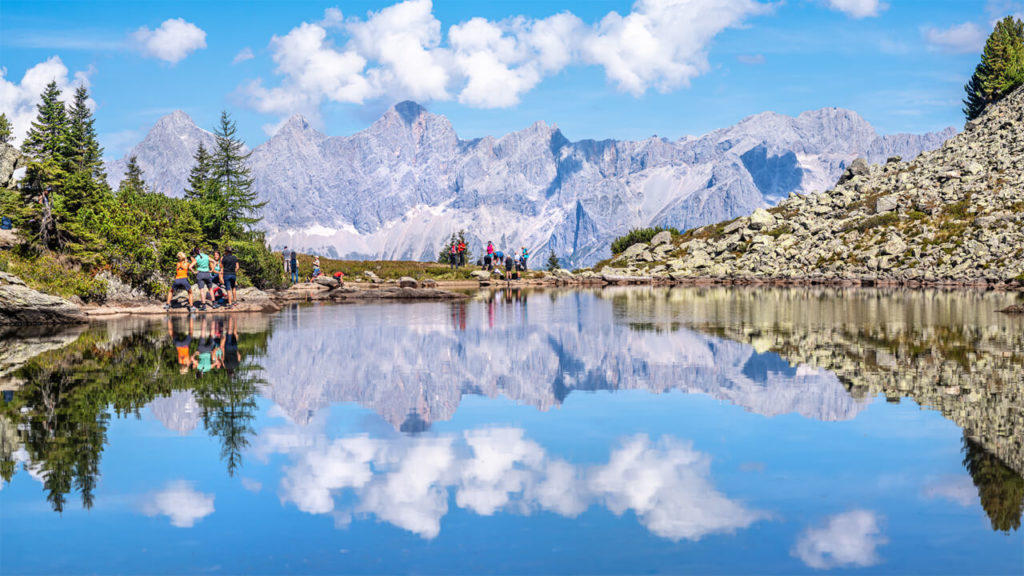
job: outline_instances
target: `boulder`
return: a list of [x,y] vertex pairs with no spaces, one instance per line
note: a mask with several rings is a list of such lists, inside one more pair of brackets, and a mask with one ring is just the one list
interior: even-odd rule
[[17,233],[17,230],[11,229],[13,230],[0,230],[0,249],[9,249],[13,248],[21,243],[21,241]]
[[431,289],[436,288],[437,284],[436,280],[432,279],[426,279],[421,282],[421,284],[422,288],[426,288]]
[[367,270],[363,272],[363,275],[373,283],[378,283],[382,282],[381,278],[380,278],[372,271]]
[[106,303],[143,303],[152,300],[145,292],[122,282],[118,277],[106,271],[97,274],[96,278],[104,281],[107,287],[106,298]]
[[665,230],[658,233],[651,239],[650,244],[651,248],[657,247],[664,244],[669,244],[672,239],[671,231]]
[[837,186],[843,184],[858,176],[862,177],[867,176],[870,172],[870,167],[865,158],[856,158],[840,177],[837,183]]
[[898,236],[892,236],[882,247],[881,253],[887,255],[892,255],[894,256],[902,254],[907,250],[907,244]]
[[328,289],[337,288],[341,283],[335,278],[329,276],[325,276],[321,275],[314,279],[315,283],[328,288]]
[[762,208],[754,211],[749,220],[749,228],[756,230],[770,229],[776,224],[776,218],[766,210]]
[[25,159],[17,148],[7,143],[0,143],[0,187],[7,188],[12,187],[14,183],[13,178],[14,172],[20,167],[24,165]]
[[484,270],[474,270],[469,274],[474,278],[480,281],[489,281],[491,278],[491,272]]
[[894,194],[878,198],[876,202],[875,211],[876,214],[881,214],[893,211],[898,208],[898,196]]
[[623,259],[628,260],[636,258],[646,251],[648,245],[645,243],[636,243],[627,248],[626,250],[621,253],[618,259]]
[[398,284],[400,288],[419,288],[420,286],[419,282],[413,278],[406,276],[404,276],[398,279]]
[[0,272],[0,325],[59,324],[73,324],[85,322],[87,317],[79,307],[64,299],[37,291],[27,287],[21,279],[10,274]]

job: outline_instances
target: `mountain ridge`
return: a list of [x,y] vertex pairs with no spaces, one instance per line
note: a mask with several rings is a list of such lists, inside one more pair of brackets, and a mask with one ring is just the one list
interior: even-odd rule
[[[286,245],[337,257],[430,260],[450,233],[465,228],[474,252],[490,239],[506,249],[527,246],[535,255],[553,250],[569,265],[586,265],[608,256],[608,241],[634,227],[661,225],[689,228],[750,213],[755,209],[773,205],[792,192],[818,192],[832,185],[851,160],[862,155],[879,162],[891,155],[911,156],[937,146],[956,131],[950,128],[938,133],[881,136],[857,113],[835,107],[805,112],[794,118],[769,111],[701,136],[672,139],[654,137],[639,141],[569,140],[556,125],[539,121],[519,131],[467,140],[460,139],[448,118],[406,100],[391,107],[366,129],[347,136],[328,136],[313,128],[301,114],[290,117],[269,140],[252,149],[251,163],[257,192],[266,203],[264,225],[274,246]],[[157,191],[180,196],[192,161],[189,149],[214,139],[179,111],[161,120],[133,151]],[[124,159],[108,164],[109,179],[115,186],[123,174]]]

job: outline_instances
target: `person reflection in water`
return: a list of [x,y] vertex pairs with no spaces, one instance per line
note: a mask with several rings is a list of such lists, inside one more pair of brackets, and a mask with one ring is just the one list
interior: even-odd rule
[[220,348],[216,339],[211,332],[211,327],[209,321],[204,318],[201,328],[201,334],[197,345],[197,349],[192,358],[194,367],[196,368],[196,378],[200,378],[211,371],[212,369],[221,367],[221,361]]
[[222,359],[222,363],[230,379],[237,372],[241,361],[241,355],[238,348],[238,340],[236,320],[234,316],[228,319],[227,331],[222,329],[220,343],[220,355]]
[[168,318],[168,333],[176,349],[180,375],[187,374],[192,365],[192,359],[190,349],[194,325],[193,317],[190,315],[187,321],[187,333],[180,334],[176,334],[174,328],[174,324],[171,318]]

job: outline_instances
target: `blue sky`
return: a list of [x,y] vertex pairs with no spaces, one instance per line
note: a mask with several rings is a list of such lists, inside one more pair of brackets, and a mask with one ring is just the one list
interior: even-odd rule
[[797,0],[770,3],[753,0],[655,0],[517,1],[409,0],[405,2],[77,2],[4,0],[0,15],[0,110],[14,118],[19,135],[33,115],[39,89],[52,78],[67,87],[87,81],[94,99],[99,135],[110,156],[118,156],[140,139],[160,116],[182,108],[202,127],[211,129],[221,109],[231,110],[247,143],[257,145],[292,113],[301,113],[328,135],[348,134],[364,128],[393,102],[411,98],[450,118],[462,138],[504,134],[540,120],[559,125],[569,139],[698,135],[767,109],[791,115],[831,105],[857,110],[882,133],[927,131],[962,125],[962,87],[977,63],[979,52],[995,18],[1024,12],[1020,3],[1003,1]]

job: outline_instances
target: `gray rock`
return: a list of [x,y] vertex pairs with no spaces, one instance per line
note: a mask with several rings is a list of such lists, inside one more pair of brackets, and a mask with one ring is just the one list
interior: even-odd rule
[[314,279],[314,282],[318,284],[326,287],[330,289],[332,288],[336,288],[342,284],[336,279],[330,276],[325,276],[321,275]]
[[644,243],[637,243],[630,246],[620,254],[617,259],[628,260],[637,258],[647,250],[648,244]]
[[884,196],[877,199],[875,207],[875,214],[881,214],[893,211],[898,208],[898,195],[892,195]]
[[658,233],[651,239],[650,245],[652,248],[667,244],[671,242],[672,236],[670,231],[665,230]]
[[86,316],[79,307],[62,298],[42,293],[27,287],[21,279],[8,273],[0,272],[0,325],[61,324],[73,324],[86,322]]
[[10,144],[6,143],[0,143],[0,187],[9,188],[14,185],[14,172],[25,164],[25,159],[18,149]]
[[399,278],[398,283],[400,288],[419,288],[420,286],[419,282],[413,278],[406,276]]
[[776,219],[771,213],[764,209],[758,209],[750,216],[749,223],[749,228],[755,230],[770,229],[775,225]]

